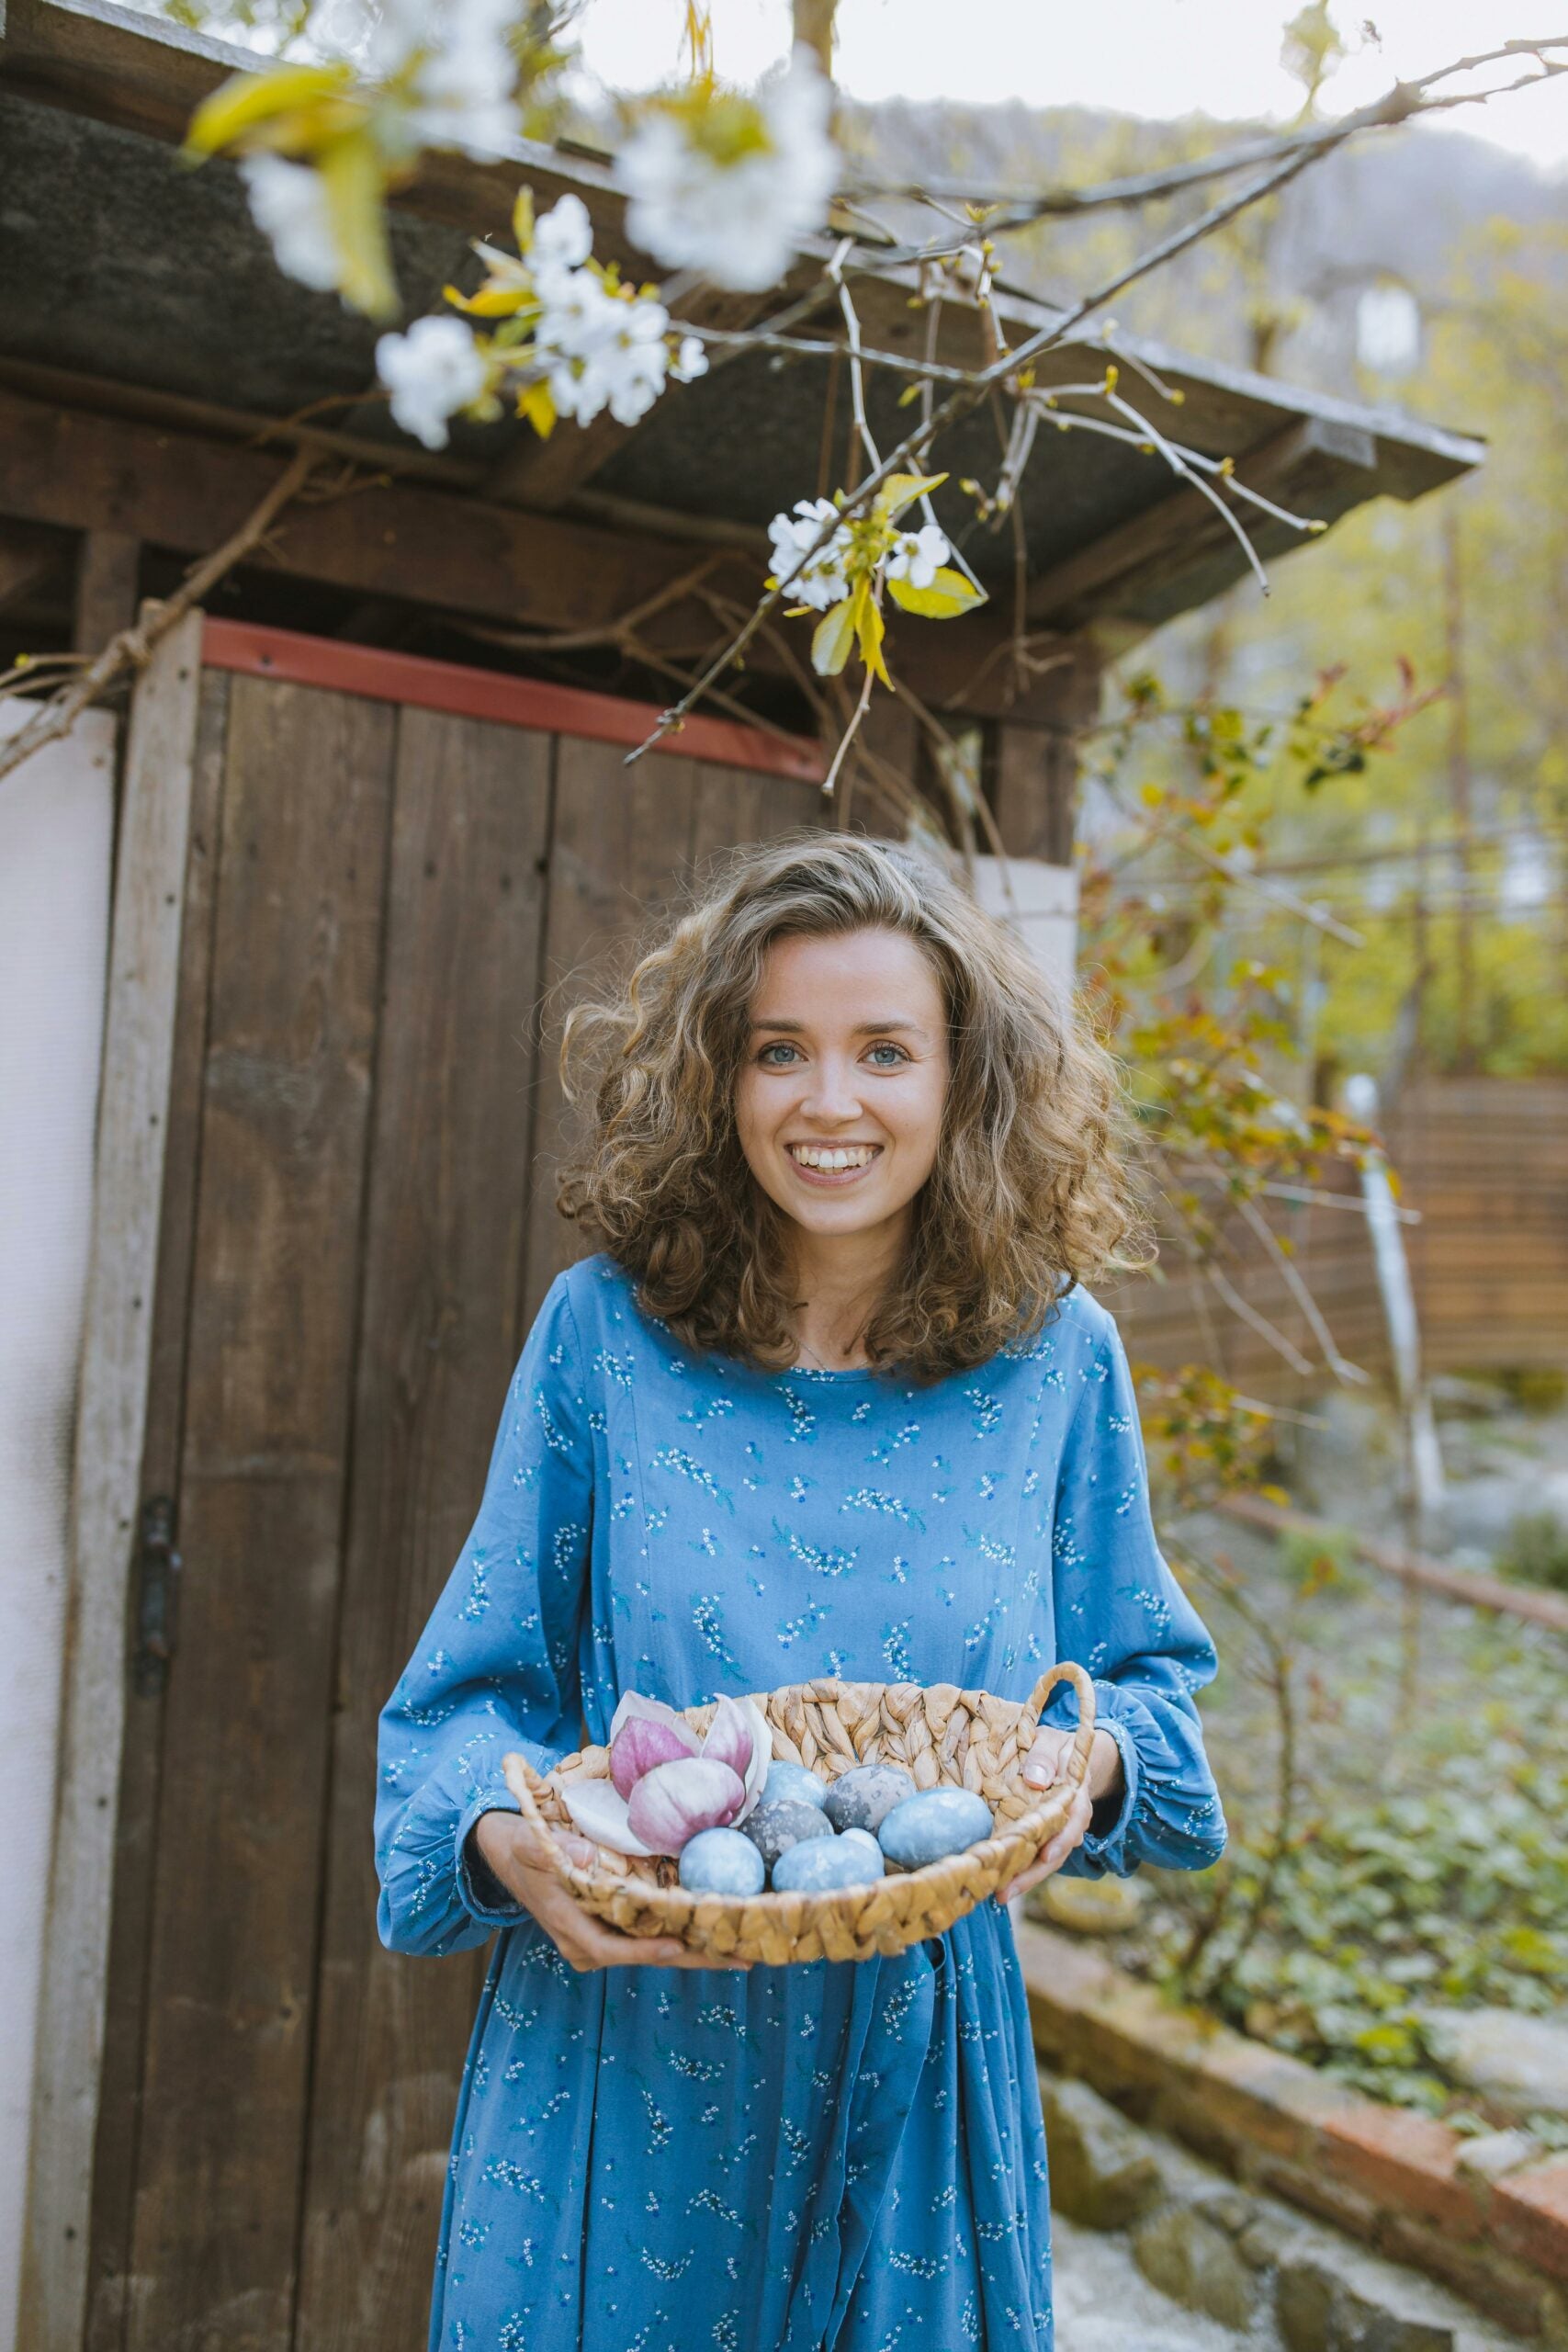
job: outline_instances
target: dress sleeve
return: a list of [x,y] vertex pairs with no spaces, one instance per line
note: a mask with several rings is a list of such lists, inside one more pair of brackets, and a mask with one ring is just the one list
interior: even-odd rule
[[553,1283],[529,1335],[509,1387],[476,1521],[412,1656],[379,1715],[375,1833],[379,1939],[391,1950],[437,1956],[478,1945],[494,1929],[526,1916],[464,1845],[471,1826],[486,1809],[518,1810],[502,1775],[502,1758],[516,1748],[544,1772],[579,1743],[579,1633],[586,1603],[593,1481],[592,1441],[579,1340],[565,1275]]
[[[1167,1868],[1201,1870],[1219,1860],[1228,1834],[1192,1695],[1213,1678],[1217,1663],[1213,1642],[1158,1549],[1151,1515],[1146,1464],[1132,1380],[1121,1339],[1108,1316],[1082,1366],[1083,1388],[1068,1428],[1059,1473],[1053,1543],[1056,1655],[1082,1664],[1094,1679],[1098,1723],[1117,1741],[1126,1783],[1118,1807],[1109,1801],[1097,1805],[1091,1829],[1063,1868],[1068,1876],[1129,1875],[1145,1861]],[[1055,1726],[1071,1725],[1077,1709],[1070,1688],[1056,1688],[1043,1718]]]

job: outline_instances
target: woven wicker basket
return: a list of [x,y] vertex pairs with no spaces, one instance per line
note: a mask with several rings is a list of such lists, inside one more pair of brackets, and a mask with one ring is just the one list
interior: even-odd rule
[[[830,1779],[859,1762],[886,1761],[905,1766],[921,1790],[945,1784],[977,1791],[997,1815],[997,1835],[962,1852],[860,1888],[824,1893],[765,1893],[744,1898],[690,1894],[680,1887],[673,1860],[626,1857],[599,1846],[593,1868],[572,1865],[553,1837],[543,1838],[554,1866],[585,1910],[632,1936],[676,1938],[691,1951],[777,1965],[795,1961],[869,1959],[942,1932],[1025,1870],[1062,1825],[1088,1770],[1095,1713],[1093,1684],[1080,1666],[1064,1661],[1043,1676],[1026,1703],[946,1685],[852,1683],[829,1679],[778,1689],[755,1700],[772,1727],[774,1758],[795,1761]],[[537,1828],[573,1826],[556,1783],[575,1775],[608,1777],[608,1749],[592,1745],[565,1759],[547,1781],[515,1751],[503,1758],[506,1778],[526,1822]],[[1066,1779],[1037,1792],[1019,1778],[1050,1690],[1065,1679],[1077,1691],[1079,1717]],[[694,1729],[705,1732],[714,1710],[709,1706],[684,1711]]]

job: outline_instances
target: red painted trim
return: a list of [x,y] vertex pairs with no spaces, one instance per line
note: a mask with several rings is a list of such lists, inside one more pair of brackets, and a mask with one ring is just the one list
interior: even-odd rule
[[[208,616],[203,626],[203,665],[531,729],[634,747],[646,740],[660,715],[657,707],[589,691],[297,632]],[[652,747],[659,752],[821,784],[827,764],[815,741],[770,735],[739,721],[698,714]]]

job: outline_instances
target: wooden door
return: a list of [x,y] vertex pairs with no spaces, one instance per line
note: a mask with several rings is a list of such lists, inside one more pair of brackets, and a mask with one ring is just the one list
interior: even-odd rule
[[171,1498],[183,1564],[175,1649],[163,1686],[130,1699],[91,2240],[87,2341],[95,2352],[416,2352],[423,2345],[450,2125],[484,1954],[433,1962],[388,1954],[376,1939],[371,1837],[375,1719],[470,1527],[510,1372],[545,1285],[575,1251],[551,1204],[548,1170],[559,1114],[552,1035],[535,1022],[540,997],[640,919],[706,850],[818,820],[821,795],[726,729],[728,762],[666,754],[625,767],[626,705],[574,712],[610,741],[465,714],[510,685],[525,716],[542,708],[515,681],[442,685],[434,664],[381,663],[350,650],[230,629],[202,679],[141,1495]]

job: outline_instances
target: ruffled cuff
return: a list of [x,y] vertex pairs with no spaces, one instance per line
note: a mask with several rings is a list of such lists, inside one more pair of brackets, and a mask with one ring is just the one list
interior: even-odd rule
[[380,1941],[393,1951],[439,1956],[479,1946],[497,1928],[514,1926],[526,1916],[525,1908],[500,1890],[489,1872],[473,1870],[464,1844],[474,1823],[486,1810],[520,1810],[502,1770],[501,1757],[511,1748],[523,1753],[541,1774],[547,1773],[564,1751],[549,1749],[488,1721],[462,1747],[429,1768],[400,1809],[378,1860],[381,1889],[377,1913]]
[[1113,1820],[1094,1826],[1063,1867],[1065,1876],[1129,1876],[1145,1862],[1173,1869],[1194,1870],[1211,1867],[1224,1850],[1227,1829],[1195,1721],[1157,1691],[1144,1692],[1109,1680],[1095,1679],[1096,1724],[1118,1742],[1126,1788]]
[[1114,1686],[1096,1682],[1096,1727],[1104,1729],[1115,1741],[1122,1761],[1123,1784],[1120,1803],[1112,1812],[1109,1798],[1095,1806],[1092,1823],[1072,1861],[1082,1856],[1086,1867],[1079,1875],[1128,1874],[1136,1863],[1128,1860],[1128,1838],[1139,1801],[1141,1769],[1136,1744],[1125,1721],[1105,1703],[1105,1693]]

